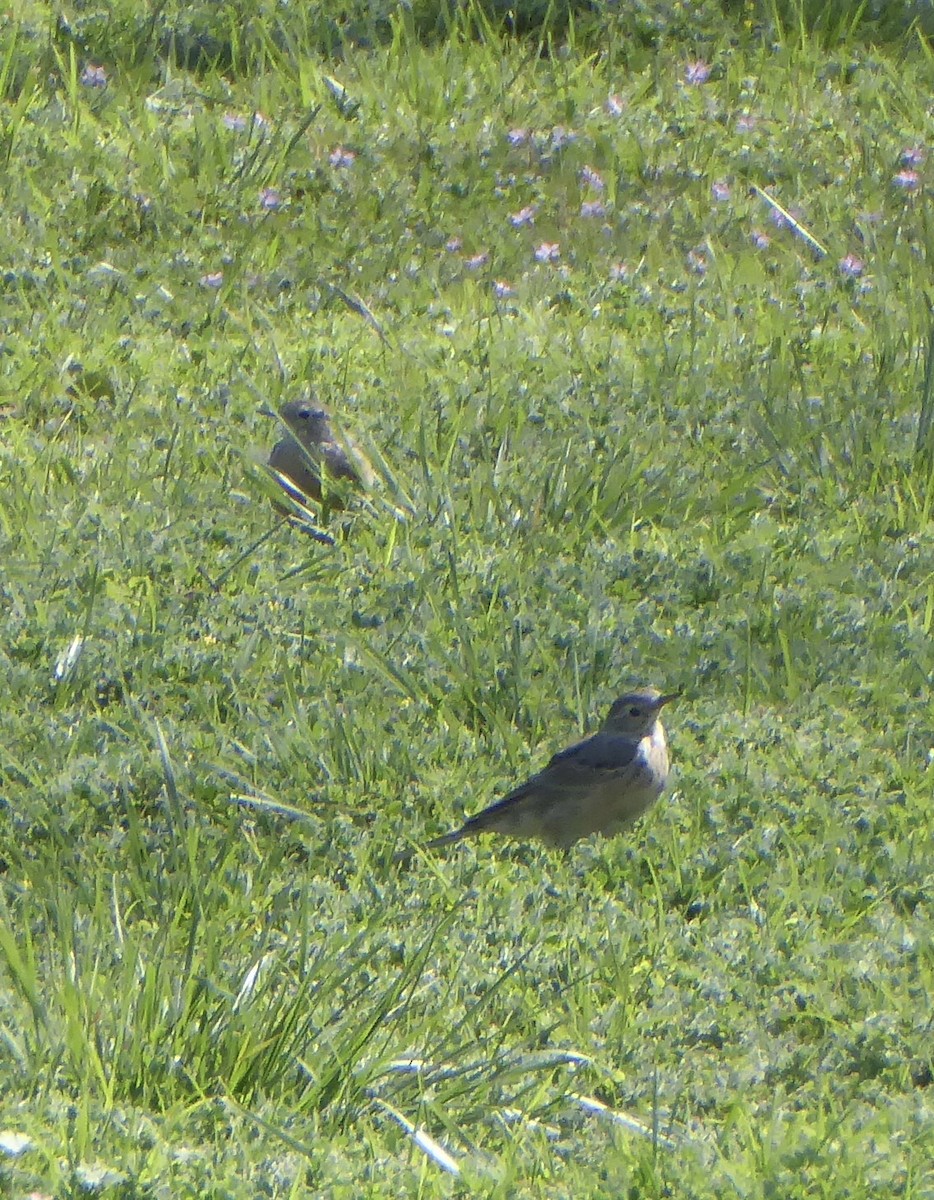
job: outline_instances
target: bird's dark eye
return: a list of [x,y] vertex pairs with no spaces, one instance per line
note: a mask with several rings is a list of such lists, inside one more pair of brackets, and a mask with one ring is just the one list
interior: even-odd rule
[[641,711],[639,707],[634,706],[629,708],[629,715],[633,717],[637,717],[641,715]]

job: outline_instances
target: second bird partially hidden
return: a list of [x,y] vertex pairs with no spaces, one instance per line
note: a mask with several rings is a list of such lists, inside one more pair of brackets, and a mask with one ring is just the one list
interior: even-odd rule
[[[290,401],[283,406],[279,415],[291,433],[279,440],[272,449],[268,464],[277,475],[283,488],[304,504],[309,499],[322,502],[322,479],[331,481],[346,480],[357,486],[369,483],[361,457],[355,452],[352,457],[334,436],[328,412],[318,405],[305,401]],[[341,507],[339,493],[332,488],[326,498],[331,507]]]
[[[664,790],[670,769],[666,737],[659,715],[663,706],[678,698],[680,693],[662,694],[653,688],[627,693],[614,702],[598,733],[554,755],[546,767],[503,798],[472,817],[458,829],[426,844],[426,849],[434,849],[488,832],[520,839],[538,839],[551,846],[565,848],[594,833],[610,836],[629,826],[653,804]],[[411,857],[411,850],[397,856],[399,862]]]

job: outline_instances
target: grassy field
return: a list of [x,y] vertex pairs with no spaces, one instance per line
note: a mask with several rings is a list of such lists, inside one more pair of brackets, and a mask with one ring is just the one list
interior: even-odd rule
[[[783,1197],[934,1197],[934,431],[934,372],[924,381],[934,282],[930,183],[934,57],[917,37],[884,47],[818,41],[742,23],[701,44],[630,45],[611,22],[598,45],[569,33],[552,51],[490,35],[422,42],[400,17],[387,44],[325,60],[307,43],[271,37],[247,69],[183,71],[156,58],[83,56],[37,4],[34,26],[0,28],[1,189],[0,614],[0,1194],[5,1197]],[[457,825],[597,722],[614,695],[639,682],[687,692],[667,718],[677,774],[669,794],[630,835],[558,852],[486,840],[396,866],[392,854]],[[323,520],[331,547],[277,521],[262,463],[280,429],[259,410],[313,390],[375,464],[377,485]]]

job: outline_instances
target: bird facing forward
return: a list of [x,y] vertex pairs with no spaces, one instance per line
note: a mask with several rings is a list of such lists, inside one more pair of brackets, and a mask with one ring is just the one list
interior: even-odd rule
[[[356,453],[351,457],[333,434],[328,413],[322,407],[307,401],[290,401],[283,406],[278,414],[291,432],[277,442],[270,453],[268,464],[286,491],[303,504],[309,499],[322,502],[322,474],[332,480],[347,480],[358,487],[371,481],[364,479],[365,468]],[[340,497],[333,492],[327,498],[331,507],[340,507]]]
[[[594,833],[610,836],[628,827],[654,803],[665,788],[669,772],[669,758],[665,732],[659,717],[662,707],[678,698],[682,693],[662,694],[653,688],[626,693],[614,702],[598,733],[556,754],[546,767],[503,798],[470,818],[458,829],[426,843],[425,849],[435,849],[488,832],[519,839],[537,839],[553,847],[565,848]],[[397,861],[405,861],[413,851],[397,854]]]

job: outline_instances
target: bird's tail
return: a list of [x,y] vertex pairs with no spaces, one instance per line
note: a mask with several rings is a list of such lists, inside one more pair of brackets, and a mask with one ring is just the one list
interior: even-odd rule
[[435,850],[460,841],[470,834],[463,829],[458,829],[427,842],[423,846],[407,848],[394,854],[392,860],[394,864],[407,865],[416,854],[423,850]]
[[461,828],[434,839],[425,844],[424,848],[434,850],[460,841],[467,835],[467,831]]

